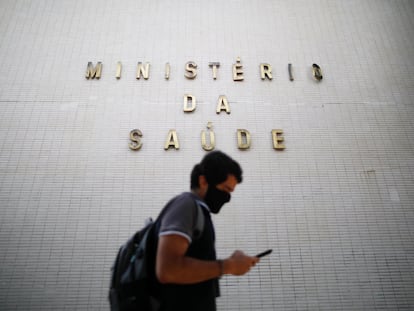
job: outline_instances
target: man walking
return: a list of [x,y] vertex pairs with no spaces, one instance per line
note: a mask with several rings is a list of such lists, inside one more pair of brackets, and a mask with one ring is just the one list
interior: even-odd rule
[[207,154],[200,163],[194,166],[191,175],[191,192],[185,192],[172,199],[166,206],[161,215],[158,230],[158,243],[156,257],[156,276],[160,284],[160,311],[212,311],[216,310],[216,297],[220,296],[218,280],[223,274],[244,275],[260,260],[256,257],[248,256],[241,251],[234,251],[230,257],[219,261],[216,257],[214,226],[211,219],[210,213],[217,214],[225,203],[230,202],[231,194],[242,180],[242,171],[238,163],[222,152],[216,151]]

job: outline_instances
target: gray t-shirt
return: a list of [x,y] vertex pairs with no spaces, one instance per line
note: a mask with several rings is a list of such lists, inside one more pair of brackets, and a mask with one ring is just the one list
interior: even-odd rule
[[199,199],[196,195],[190,192],[185,192],[175,197],[167,204],[166,209],[161,219],[159,234],[159,236],[172,235],[179,235],[185,238],[191,243],[193,239],[198,237],[197,235],[201,233],[196,229],[200,226],[196,223],[200,220],[199,213],[203,213],[200,208],[208,208],[206,204]]

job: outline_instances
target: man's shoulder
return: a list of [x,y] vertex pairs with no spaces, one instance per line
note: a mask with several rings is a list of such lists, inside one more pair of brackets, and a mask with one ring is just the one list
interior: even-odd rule
[[170,201],[170,206],[171,204],[178,205],[195,205],[196,201],[198,197],[194,194],[190,192],[184,192],[176,196]]
[[199,223],[199,213],[196,201],[197,197],[195,194],[188,192],[184,192],[172,198],[161,213],[160,218],[160,224],[159,235],[168,235],[175,234],[184,236],[191,243],[194,236],[194,228],[198,228],[202,226]]
[[196,204],[197,196],[194,194],[190,192],[184,192],[178,195],[177,195],[170,200],[165,206],[162,213],[160,214],[165,214],[165,213],[169,214],[174,213],[192,213]]

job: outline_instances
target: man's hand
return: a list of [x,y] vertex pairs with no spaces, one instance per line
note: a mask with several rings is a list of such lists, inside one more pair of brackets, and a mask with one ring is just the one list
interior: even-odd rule
[[241,251],[236,251],[228,258],[222,261],[223,266],[219,265],[219,261],[210,261],[200,260],[185,256],[189,245],[188,240],[179,235],[168,235],[160,237],[158,245],[156,264],[156,273],[158,280],[162,283],[187,284],[193,284],[219,277],[223,274],[242,275],[246,274],[260,259],[256,257],[248,256]]
[[256,257],[254,257],[248,256],[241,251],[237,250],[232,255],[232,256],[228,258],[223,261],[224,265],[224,273],[226,274],[239,275],[243,275],[247,273],[254,265],[260,261],[260,259]]

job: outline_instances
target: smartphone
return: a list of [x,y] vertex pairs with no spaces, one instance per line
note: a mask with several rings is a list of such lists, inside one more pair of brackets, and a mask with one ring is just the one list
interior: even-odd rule
[[269,249],[265,251],[256,255],[255,257],[256,257],[260,258],[270,254],[272,251],[272,249]]

